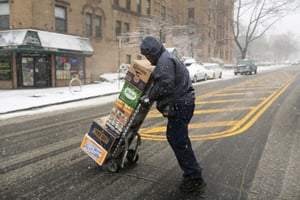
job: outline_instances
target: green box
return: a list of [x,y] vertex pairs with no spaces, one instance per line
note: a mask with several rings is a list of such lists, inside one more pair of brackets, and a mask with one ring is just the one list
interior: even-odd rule
[[120,99],[126,104],[132,108],[135,109],[141,97],[141,95],[142,93],[136,88],[129,83],[127,82],[125,82],[123,86],[121,93],[120,91],[119,99]]

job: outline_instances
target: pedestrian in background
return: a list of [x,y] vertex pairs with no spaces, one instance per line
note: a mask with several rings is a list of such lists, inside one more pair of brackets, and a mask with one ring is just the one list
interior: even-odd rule
[[142,42],[140,46],[141,54],[144,55],[155,68],[152,74],[154,84],[147,98],[151,101],[156,101],[157,109],[168,119],[166,135],[169,143],[176,156],[179,165],[183,172],[183,180],[180,186],[181,191],[186,192],[192,192],[204,189],[206,185],[201,172],[201,168],[196,159],[188,134],[188,125],[193,115],[195,104],[195,93],[190,79],[188,70],[180,60],[166,50],[161,42],[151,36],[147,36]]

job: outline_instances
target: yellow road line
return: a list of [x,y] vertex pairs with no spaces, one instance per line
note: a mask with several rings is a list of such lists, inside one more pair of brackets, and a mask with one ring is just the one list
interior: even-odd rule
[[[189,129],[207,128],[214,127],[218,127],[231,126],[235,125],[238,121],[219,121],[214,122],[198,123],[189,124]],[[142,136],[146,136],[146,135],[150,136],[154,136],[152,134],[157,133],[162,133],[166,132],[166,126],[158,126],[160,127],[148,128],[140,128],[140,132],[142,133]],[[163,137],[165,136],[158,135],[154,135],[157,137]],[[152,133],[150,134],[148,133]]]
[[[209,109],[201,110],[203,109],[199,110],[195,109],[194,114],[194,115],[207,114],[212,113],[225,112],[229,112],[245,110],[250,110],[254,108],[254,107],[249,106],[251,107],[235,107],[229,108],[213,109]],[[162,114],[160,113],[156,110],[154,111],[152,113],[152,111],[148,113],[147,118],[155,118],[162,117]]]
[[[239,134],[244,132],[254,124],[258,119],[272,104],[287,88],[295,78],[286,73],[284,74],[290,78],[279,88],[279,89],[271,93],[271,95],[266,98],[260,98],[264,100],[259,104],[251,109],[241,120],[237,121],[218,122],[204,123],[199,123],[199,125],[193,124],[190,125],[189,128],[215,127],[224,125],[225,126],[231,126],[231,128],[227,130],[219,132],[208,134],[190,135],[191,140],[200,140],[215,139],[220,138],[227,137]],[[141,133],[143,139],[152,140],[164,140],[167,138],[162,135],[151,135],[153,129],[147,129],[147,132],[142,131],[146,129],[141,129]],[[160,127],[155,131],[165,132],[165,127]],[[220,110],[219,108],[215,110]],[[210,125],[214,124],[214,126]]]
[[266,98],[249,98],[245,99],[233,99],[223,100],[219,100],[203,101],[198,101],[197,100],[196,105],[205,104],[216,104],[221,103],[236,102],[254,101],[261,101],[265,99]]
[[234,107],[232,108],[228,108],[214,109],[200,110],[196,110],[194,111],[194,115],[197,114],[206,114],[210,113],[225,112],[230,112],[237,111],[246,110],[250,110],[254,108],[255,107]]

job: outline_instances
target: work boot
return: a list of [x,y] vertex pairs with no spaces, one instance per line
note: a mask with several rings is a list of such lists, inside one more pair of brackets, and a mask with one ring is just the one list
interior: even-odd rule
[[183,192],[188,192],[201,191],[201,193],[205,189],[207,184],[206,183],[203,179],[194,179],[184,178],[180,186],[180,190]]

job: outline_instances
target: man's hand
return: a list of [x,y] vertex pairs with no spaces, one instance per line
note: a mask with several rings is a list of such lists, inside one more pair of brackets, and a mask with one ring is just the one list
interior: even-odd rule
[[144,106],[149,106],[150,104],[150,99],[148,95],[145,95],[141,97],[140,100],[141,104]]

